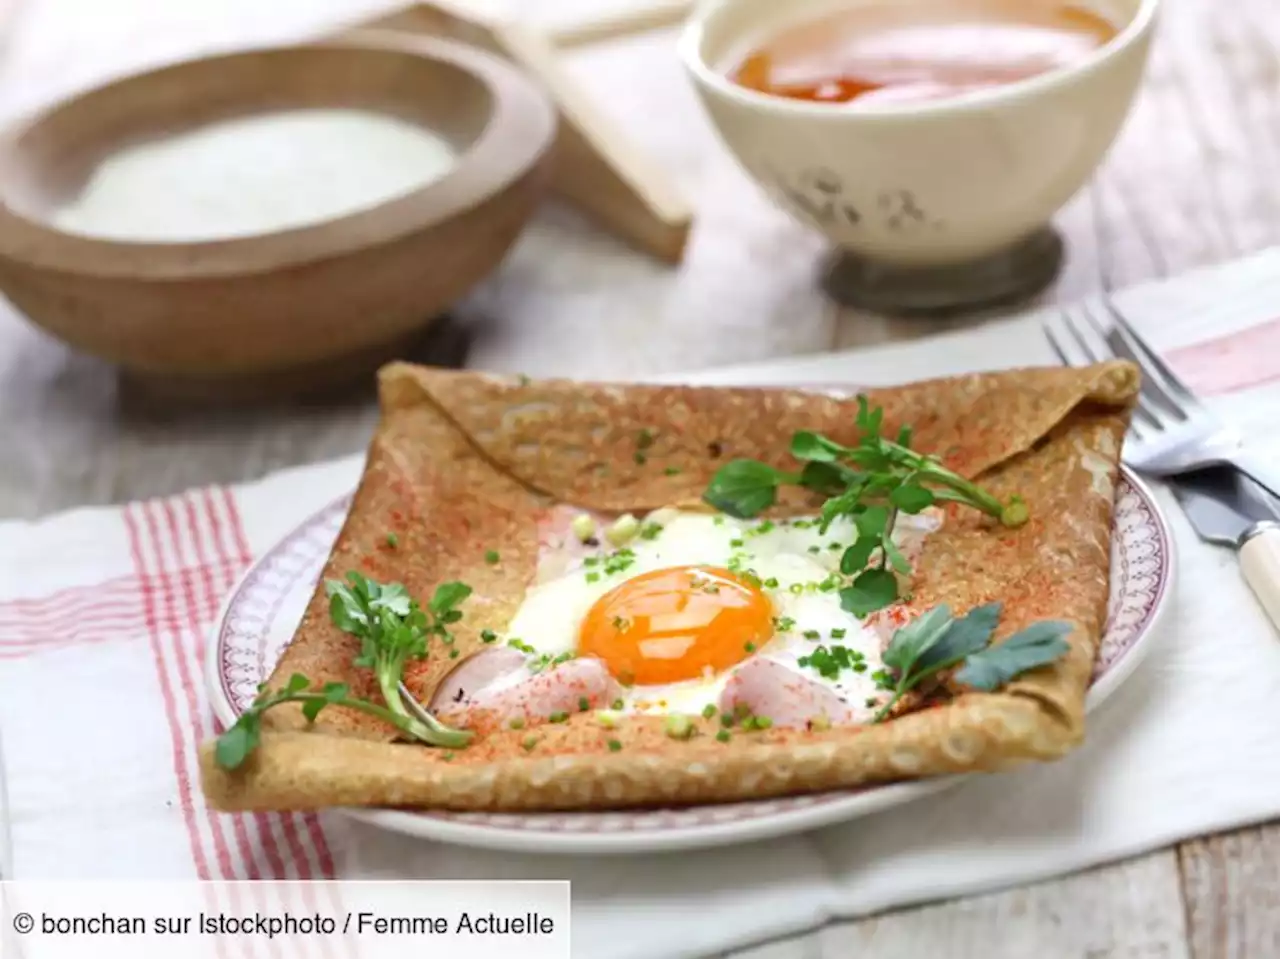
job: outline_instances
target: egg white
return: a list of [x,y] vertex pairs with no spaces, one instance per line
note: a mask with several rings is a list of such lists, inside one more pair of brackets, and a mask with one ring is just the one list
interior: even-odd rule
[[[541,657],[554,657],[575,652],[580,624],[601,597],[632,577],[664,568],[698,565],[748,569],[758,577],[774,611],[775,635],[752,655],[773,659],[834,690],[845,702],[871,710],[878,694],[873,675],[882,667],[880,636],[840,607],[838,574],[841,554],[858,536],[850,520],[837,520],[824,535],[813,518],[778,522],[741,521],[729,517],[664,509],[647,516],[641,527],[648,531],[626,544],[632,555],[626,568],[607,575],[603,559],[614,551],[603,547],[595,565],[587,566],[579,558],[562,574],[530,588],[508,627],[507,638],[531,647]],[[739,664],[720,673],[673,684],[628,687],[623,693],[622,712],[695,713],[716,702]],[[827,678],[798,662],[821,645],[836,643],[862,654],[863,664],[858,670],[842,670],[838,678]],[[895,540],[909,553],[915,553],[923,536],[938,525],[937,517],[924,514],[917,517],[903,516],[895,526]]]

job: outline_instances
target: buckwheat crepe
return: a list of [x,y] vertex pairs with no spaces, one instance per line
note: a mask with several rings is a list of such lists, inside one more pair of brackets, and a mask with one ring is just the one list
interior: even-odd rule
[[[588,712],[539,728],[537,750],[523,748],[528,729],[480,728],[472,745],[453,752],[395,741],[395,730],[365,715],[334,707],[310,727],[293,704],[265,713],[262,747],[234,772],[216,765],[211,742],[201,752],[203,787],[211,805],[228,811],[370,805],[499,810],[575,809],[739,800],[978,770],[1062,756],[1083,739],[1085,695],[1106,613],[1114,493],[1121,445],[1139,382],[1136,367],[1115,362],[1081,369],[1033,369],[962,376],[869,392],[870,402],[884,409],[886,435],[907,423],[914,428],[913,448],[935,455],[1003,500],[1016,493],[1030,505],[1031,520],[1019,529],[1005,529],[977,511],[958,511],[928,540],[913,572],[911,608],[918,613],[945,602],[958,613],[997,599],[1005,606],[996,641],[1040,619],[1071,623],[1068,655],[990,694],[954,687],[943,698],[878,725],[816,729],[767,729],[724,743],[702,733],[680,742],[665,734],[661,716],[629,715],[607,730]],[[788,441],[798,429],[820,432],[843,444],[856,444],[855,400],[796,390],[587,384],[444,371],[397,364],[379,374],[382,416],[351,511],[324,572],[337,580],[353,569],[383,581],[400,581],[423,602],[442,581],[461,580],[475,589],[455,633],[462,660],[485,648],[480,632],[505,628],[533,579],[539,552],[536,517],[554,503],[613,514],[674,506],[696,509],[712,475],[730,459],[748,458],[793,470]],[[369,672],[352,666],[360,641],[334,626],[320,585],[268,684],[276,688],[297,672],[316,682],[345,681],[358,696],[379,699]],[[459,660],[436,654],[413,668],[405,681],[424,703]],[[778,516],[812,514],[815,506],[803,490],[788,490],[773,511]],[[654,436],[646,458],[633,455],[640,429]],[[501,565],[484,561],[492,545],[501,544]],[[397,531],[397,548],[388,549],[387,531]]]

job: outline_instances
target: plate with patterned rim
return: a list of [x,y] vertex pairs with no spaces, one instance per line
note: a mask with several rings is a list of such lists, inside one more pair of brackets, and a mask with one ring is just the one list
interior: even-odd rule
[[[515,813],[342,809],[342,813],[376,826],[432,840],[501,850],[567,854],[637,854],[748,842],[799,832],[863,816],[941,791],[962,781],[965,776],[949,776],[917,781],[764,800],[675,808],[555,813]],[[249,568],[227,598],[209,645],[208,678],[213,708],[222,722],[232,724],[254,699],[258,685],[268,677],[300,619],[351,504],[347,494],[320,510],[271,548]],[[1148,487],[1125,467],[1117,485],[1113,532],[1110,611],[1086,705],[1092,711],[1124,682],[1148,650],[1158,623],[1168,608],[1176,573],[1173,542],[1166,519]]]

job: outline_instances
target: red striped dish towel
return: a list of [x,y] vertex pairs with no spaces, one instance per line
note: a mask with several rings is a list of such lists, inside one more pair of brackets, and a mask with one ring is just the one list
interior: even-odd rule
[[[1198,586],[1178,594],[1172,629],[1127,686],[1091,722],[1091,740],[1063,763],[1002,777],[983,777],[914,804],[807,836],[686,855],[594,860],[487,852],[408,840],[334,814],[220,815],[205,809],[195,773],[195,746],[217,730],[205,686],[206,638],[228,590],[247,565],[308,516],[351,489],[359,475],[359,458],[284,472],[242,487],[198,489],[172,498],[66,513],[37,523],[0,523],[0,716],[12,809],[18,878],[570,879],[574,884],[574,956],[627,959],[699,956],[888,907],[1015,884],[1128,855],[1198,833],[1280,815],[1280,750],[1267,731],[1280,722],[1280,645],[1244,588],[1230,553],[1203,547],[1170,504],[1183,570]],[[1280,406],[1280,255],[1274,253],[1213,273],[1127,293],[1120,302],[1226,414],[1247,430],[1271,429]],[[708,383],[885,383],[978,368],[1052,362],[1033,317],[903,346],[699,374]],[[1225,621],[1233,628],[1209,650],[1196,637]],[[1233,712],[1223,717],[1216,689],[1232,689]]]
[[[208,879],[331,878],[337,874],[331,844],[316,814],[222,816],[206,810],[199,794],[195,747],[217,732],[205,685],[205,643],[225,595],[253,557],[317,507],[351,486],[360,464],[349,461],[316,469],[284,473],[260,484],[237,488],[208,488],[110,509],[79,510],[34,524],[0,523],[0,734],[4,734],[18,875],[31,878],[184,877]],[[285,488],[298,513],[277,508]]]

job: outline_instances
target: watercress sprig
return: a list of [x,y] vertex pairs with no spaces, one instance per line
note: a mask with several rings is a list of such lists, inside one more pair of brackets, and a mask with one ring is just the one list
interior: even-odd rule
[[426,657],[431,636],[451,646],[453,639],[448,627],[463,618],[457,606],[471,594],[470,586],[455,582],[439,585],[424,611],[400,583],[380,584],[356,572],[349,572],[345,582],[329,580],[325,583],[332,621],[343,630],[361,639],[362,647],[352,664],[373,671],[384,702],[380,704],[351,695],[348,685],[334,682],[314,690],[306,675],[294,674],[283,688],[272,690],[260,685],[259,694],[250,708],[220,736],[215,746],[215,761],[226,770],[238,767],[259,746],[263,713],[288,702],[301,703],[304,717],[312,723],[327,706],[346,706],[387,722],[410,739],[447,749],[466,746],[474,734],[444,725],[422,708],[410,714],[399,691],[406,664]]
[[1054,662],[1070,650],[1065,638],[1071,632],[1071,624],[1060,621],[1040,621],[1010,636],[997,646],[990,643],[1002,611],[1002,604],[997,602],[977,607],[962,617],[954,618],[948,605],[939,605],[896,631],[882,657],[892,682],[892,695],[871,721],[878,722],[887,717],[901,698],[925,680],[953,667],[962,666],[953,677],[957,682],[980,691],[993,691],[1029,670]]
[[407,662],[426,658],[429,638],[435,636],[450,646],[454,640],[447,627],[461,620],[463,613],[456,607],[471,594],[471,588],[464,583],[450,582],[439,585],[424,611],[410,596],[402,583],[380,584],[356,572],[349,572],[345,582],[326,580],[325,587],[330,599],[330,617],[338,627],[362,639],[362,652],[352,661],[355,666],[372,669],[386,705],[402,719],[424,727],[428,735],[414,736],[433,745],[463,746],[470,737],[448,727],[421,710],[412,715],[407,709],[399,688]]
[[[909,573],[911,567],[891,537],[899,513],[916,514],[938,502],[957,502],[992,516],[1008,527],[1019,527],[1030,518],[1026,503],[1016,495],[1003,503],[973,482],[946,468],[938,458],[911,450],[911,429],[903,426],[894,440],[882,435],[883,409],[870,407],[867,397],[859,394],[855,424],[861,434],[857,446],[847,447],[815,432],[803,431],[794,434],[789,452],[803,465],[799,472],[788,472],[754,460],[734,460],[719,469],[702,497],[708,504],[736,518],[752,518],[775,504],[780,486],[802,486],[827,497],[821,508],[820,531],[824,535],[837,518],[850,516],[859,536],[841,555],[841,573],[854,579],[840,592],[843,609],[862,618],[898,599],[898,582],[893,572]],[[878,564],[867,567],[878,553]]]

